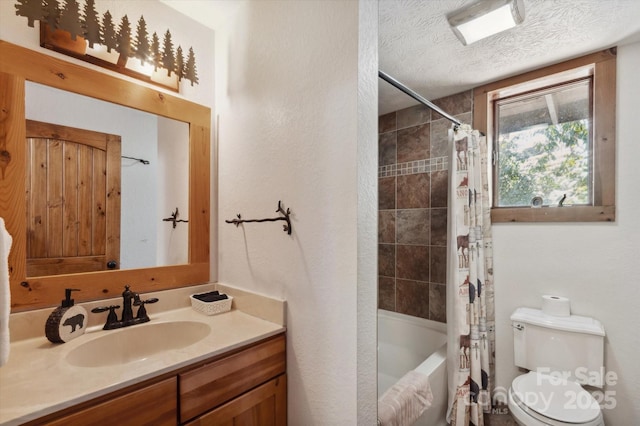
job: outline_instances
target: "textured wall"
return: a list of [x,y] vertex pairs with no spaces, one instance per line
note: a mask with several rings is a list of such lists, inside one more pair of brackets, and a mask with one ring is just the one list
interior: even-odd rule
[[616,223],[560,224],[494,224],[494,238],[495,297],[496,311],[496,382],[504,391],[518,373],[513,361],[513,339],[509,316],[519,306],[540,307],[542,294],[553,294],[570,298],[572,314],[595,317],[602,322],[607,336],[605,342],[605,367],[618,375],[617,384],[607,387],[615,403],[615,409],[604,409],[605,423],[613,425],[639,424],[640,418],[640,368],[637,361],[637,352],[640,347],[640,335],[637,330],[640,289],[636,279],[638,242],[640,238],[640,224],[637,213],[640,209],[640,200],[637,189],[640,173],[637,163],[640,153],[637,135],[637,116],[640,109],[640,85],[637,79],[637,71],[640,67],[640,43],[618,48],[617,101],[617,172]]
[[[289,376],[289,423],[293,425],[357,425],[357,409],[361,395],[365,404],[375,393],[375,331],[375,261],[358,258],[359,235],[364,236],[364,254],[375,247],[375,115],[375,40],[369,32],[362,52],[371,56],[360,64],[370,71],[359,82],[359,3],[351,1],[258,1],[245,3],[228,22],[228,28],[216,33],[216,95],[219,118],[219,282],[287,300],[287,368]],[[289,237],[278,223],[246,224],[238,228],[223,222],[241,212],[245,218],[273,217],[278,199],[292,210],[293,234]],[[368,377],[356,377],[361,366],[358,349],[367,351]],[[365,303],[359,319],[358,297],[369,294]],[[364,340],[359,340],[358,325],[368,325]],[[360,123],[359,111],[361,107],[369,111]]]
[[377,48],[378,34],[378,3],[365,0],[359,2],[358,91],[358,141],[357,156],[358,196],[357,239],[358,243],[357,256],[358,265],[357,322],[357,425],[376,425],[377,417],[377,290],[375,284],[377,276],[377,225],[377,189],[376,185],[377,159],[377,136],[378,60]]
[[[378,162],[379,166],[378,271],[378,300],[379,308],[442,322],[446,322],[446,268],[448,184],[448,130],[452,123],[425,106],[419,105],[379,116]],[[436,100],[434,103],[463,122],[470,123],[472,118],[472,91],[464,92]]]

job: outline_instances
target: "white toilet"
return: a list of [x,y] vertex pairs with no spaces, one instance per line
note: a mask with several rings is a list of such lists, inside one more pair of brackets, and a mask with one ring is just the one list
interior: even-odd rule
[[601,410],[597,402],[591,394],[581,387],[581,383],[596,387],[603,387],[604,329],[600,322],[591,318],[573,315],[567,316],[546,315],[542,310],[527,308],[519,308],[511,315],[514,337],[514,351],[515,365],[531,371],[514,379],[508,393],[508,405],[512,415],[519,424],[525,426],[549,425],[554,426],[568,425],[597,426],[604,426]]

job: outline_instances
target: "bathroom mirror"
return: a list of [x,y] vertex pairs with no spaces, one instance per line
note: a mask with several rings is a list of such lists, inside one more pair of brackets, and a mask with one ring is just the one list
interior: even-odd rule
[[[188,263],[188,180],[189,128],[187,123],[27,81],[25,88],[25,108],[27,123],[27,263],[27,277],[115,269],[131,269]],[[118,217],[113,220],[109,217],[112,209],[100,207],[111,202],[98,183],[103,183],[98,167],[115,176],[107,176],[107,181],[115,180],[120,186]],[[109,167],[105,167],[105,151],[94,146],[94,138],[109,140],[119,148],[120,157],[115,153]],[[117,238],[105,238],[107,223]],[[179,222],[168,221],[177,208]],[[65,140],[53,139],[52,134],[65,134]],[[33,121],[46,124],[32,125]],[[118,241],[119,247],[110,247]]]
[[[139,293],[203,283],[209,281],[210,164],[210,109],[174,96],[32,51],[0,40],[0,214],[13,238],[13,244],[9,257],[12,310],[17,311],[55,305],[59,303],[65,288],[77,288],[81,290],[73,295],[77,302],[117,296],[121,293],[124,285],[129,284]],[[132,109],[130,113],[145,115],[158,122],[171,123],[169,127],[188,129],[186,166],[167,167],[166,170],[183,169],[188,176],[188,199],[178,218],[190,222],[177,224],[189,234],[184,262],[177,256],[174,265],[160,266],[152,264],[132,265],[132,269],[126,269],[54,275],[28,276],[26,265],[27,235],[27,206],[25,194],[25,182],[27,178],[26,119],[26,111],[32,109],[25,100],[26,92],[32,91],[34,86],[44,90],[60,90]],[[123,216],[134,208],[122,203]],[[120,193],[120,188],[114,185],[108,193]],[[171,211],[161,211],[160,215],[171,216]],[[98,119],[108,121],[110,114],[106,114]],[[168,128],[159,126],[160,132],[166,133]],[[165,222],[166,227],[173,229],[171,223]],[[123,193],[132,188],[122,187]],[[156,176],[166,179],[165,173]],[[167,196],[168,203],[176,204]],[[110,238],[121,238],[121,233]],[[127,166],[123,159],[121,166]]]

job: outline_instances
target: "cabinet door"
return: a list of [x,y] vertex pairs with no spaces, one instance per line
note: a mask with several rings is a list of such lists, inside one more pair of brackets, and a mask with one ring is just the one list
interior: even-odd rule
[[177,422],[177,381],[176,376],[163,381],[126,394],[47,423],[48,425],[61,426],[88,426],[92,425],[101,426],[110,424],[125,426],[136,426],[147,425],[151,426],[170,425],[175,426]]
[[207,413],[187,424],[187,426],[285,426],[287,422],[286,393],[286,374],[278,377]]
[[180,422],[186,422],[262,384],[286,371],[286,348],[284,335],[280,335],[237,353],[201,367],[179,375],[180,413]]

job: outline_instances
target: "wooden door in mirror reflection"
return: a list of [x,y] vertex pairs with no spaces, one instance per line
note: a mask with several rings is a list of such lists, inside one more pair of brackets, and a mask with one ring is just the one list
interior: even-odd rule
[[121,141],[119,136],[35,121],[26,120],[26,157],[27,161],[26,186],[27,222],[27,276],[32,277],[96,271],[118,268],[120,251],[120,163]]

